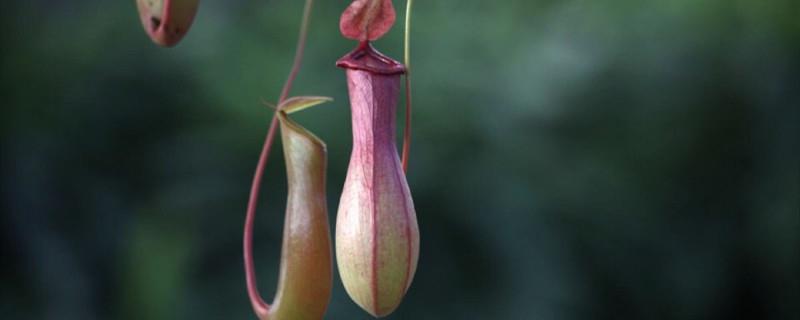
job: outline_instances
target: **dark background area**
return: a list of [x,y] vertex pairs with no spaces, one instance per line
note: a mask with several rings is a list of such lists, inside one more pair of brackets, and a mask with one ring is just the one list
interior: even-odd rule
[[[606,1],[463,0],[416,2],[413,37],[415,115],[409,179],[421,230],[421,255],[417,275],[401,307],[387,319],[795,319],[800,315],[800,94],[800,6],[792,0],[754,1],[738,0]],[[271,113],[258,100],[275,100],[290,67],[303,1],[203,1],[193,28],[178,47],[166,50],[153,45],[140,27],[134,1],[30,1],[0,1],[1,69],[0,157],[2,277],[0,281],[0,319],[254,319],[246,296],[241,253],[241,234],[250,181]],[[349,156],[351,139],[345,75],[333,62],[356,45],[338,34],[338,18],[348,1],[318,1],[314,12],[306,59],[293,93],[332,96],[336,101],[298,115],[295,119],[327,142],[329,151],[329,209],[333,222]],[[256,228],[255,255],[262,293],[270,301],[276,284],[286,183],[279,146],[268,165]],[[346,294],[337,275],[327,319],[368,319]],[[402,54],[402,22],[375,46],[400,60]],[[400,19],[406,3],[396,1]]]

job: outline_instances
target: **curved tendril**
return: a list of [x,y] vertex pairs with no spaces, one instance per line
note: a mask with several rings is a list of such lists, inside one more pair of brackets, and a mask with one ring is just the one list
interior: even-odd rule
[[281,92],[278,104],[278,108],[274,114],[256,167],[251,188],[245,222],[243,243],[245,270],[248,295],[254,310],[258,317],[264,319],[268,314],[269,306],[263,299],[258,290],[257,285],[252,248],[252,237],[255,215],[263,172],[269,156],[276,131],[281,102],[287,99],[293,83],[300,69],[301,64],[304,51],[313,0],[306,0],[293,64],[290,72]]

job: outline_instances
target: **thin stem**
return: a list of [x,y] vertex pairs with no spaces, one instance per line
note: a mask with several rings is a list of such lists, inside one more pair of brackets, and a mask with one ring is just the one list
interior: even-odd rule
[[412,8],[413,4],[413,0],[407,0],[406,12],[405,14],[404,47],[404,63],[407,69],[411,67],[410,60],[410,42],[411,20]]
[[411,18],[413,0],[407,0],[405,20],[404,49],[404,63],[406,68],[405,85],[405,99],[406,103],[405,122],[402,152],[402,165],[404,172],[408,172],[408,164],[411,140],[411,123],[412,105],[411,82],[410,40]]
[[262,176],[270,153],[277,127],[277,115],[281,107],[281,103],[287,99],[293,83],[299,72],[305,47],[310,16],[314,0],[306,0],[293,64],[290,72],[281,92],[277,107],[272,119],[256,168],[252,182],[245,222],[243,245],[246,280],[248,295],[255,313],[261,319],[266,319],[270,307],[263,299],[258,290],[252,250],[252,235]]
[[306,0],[296,48],[293,66],[282,90],[279,100],[279,104],[287,99],[293,83],[300,69],[305,48],[309,23],[313,4],[313,0]]

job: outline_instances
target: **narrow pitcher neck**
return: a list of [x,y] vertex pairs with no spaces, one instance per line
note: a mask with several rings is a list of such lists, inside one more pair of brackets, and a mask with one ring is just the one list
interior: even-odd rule
[[374,148],[378,151],[387,150],[392,147],[396,154],[395,135],[396,136],[395,114],[400,82],[400,77],[406,70],[404,65],[380,53],[368,42],[361,42],[358,47],[337,61],[337,66],[346,69],[351,106],[354,143],[354,152],[369,151]]
[[348,69],[347,74],[351,105],[354,149],[369,147],[378,148],[396,148],[396,108],[400,79],[400,74],[389,75],[377,74],[362,70]]

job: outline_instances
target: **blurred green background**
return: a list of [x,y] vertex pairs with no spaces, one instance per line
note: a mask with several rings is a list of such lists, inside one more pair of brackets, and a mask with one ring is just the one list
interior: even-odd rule
[[[416,2],[413,47],[415,108],[410,182],[421,230],[421,255],[417,276],[401,307],[388,319],[797,319],[800,314],[800,127],[800,5],[795,1],[704,0],[642,1],[461,0]],[[245,292],[241,248],[241,234],[250,181],[271,113],[258,100],[275,100],[290,66],[303,1],[203,1],[193,28],[174,50],[154,46],[140,27],[134,1],[27,1],[0,2],[2,87],[0,179],[2,190],[0,319],[254,319]],[[338,16],[349,1],[317,1],[305,63],[293,93],[333,96],[337,101],[297,115],[296,119],[329,143],[329,214],[334,219],[351,146],[348,102],[344,74],[333,62],[356,45],[338,34]],[[271,301],[276,283],[286,185],[280,148],[275,149],[266,176],[254,239],[261,292]],[[328,319],[368,319],[344,292],[337,275]],[[375,46],[398,59],[402,54],[402,23]],[[396,1],[400,18],[405,2]]]

